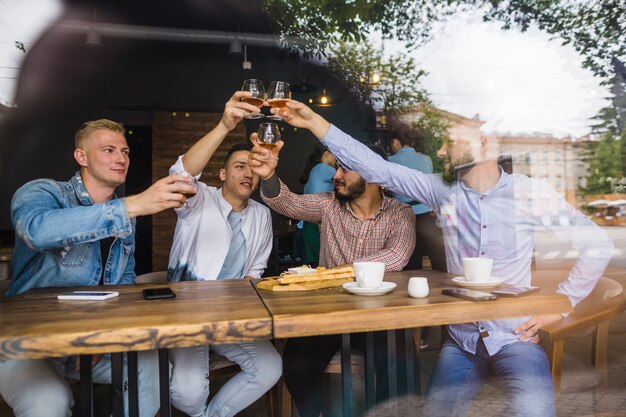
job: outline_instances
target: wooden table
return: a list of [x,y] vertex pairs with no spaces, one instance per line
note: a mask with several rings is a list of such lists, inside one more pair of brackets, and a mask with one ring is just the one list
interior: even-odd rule
[[[307,292],[275,293],[256,289],[273,317],[274,338],[285,338],[332,334],[343,334],[342,353],[342,371],[350,371],[349,333],[367,332],[400,329],[517,317],[540,314],[568,312],[573,311],[567,297],[544,291],[517,298],[500,298],[494,301],[470,301],[440,294],[442,288],[458,287],[450,280],[454,275],[431,270],[385,273],[385,281],[395,282],[397,286],[391,293],[379,296],[355,296],[340,288]],[[422,300],[409,297],[407,289],[408,279],[413,276],[424,276],[428,278],[431,294]],[[342,380],[344,396],[344,416],[351,415],[351,384],[349,376],[344,373]],[[368,352],[366,352],[366,399],[373,394],[373,374],[367,370]],[[388,336],[390,344],[396,339]],[[390,375],[390,384],[394,378]]]
[[[135,352],[129,355],[129,382],[132,387],[131,370],[136,365],[136,351],[160,349],[162,417],[169,415],[169,388],[163,393],[164,381],[169,385],[167,348],[272,339],[272,319],[248,280],[227,280],[221,281],[184,282],[166,284],[177,294],[175,299],[143,300],[142,289],[163,286],[155,284],[107,286],[107,290],[119,291],[120,297],[104,301],[58,301],[56,295],[69,289],[36,289],[0,302],[0,359],[29,359],[77,355],[89,365],[89,354],[114,352],[112,367],[114,381],[122,376],[122,352]],[[88,397],[82,402],[91,404],[91,395],[81,389],[81,398]],[[131,401],[137,385],[129,395],[131,414],[136,405]],[[94,287],[71,288],[73,290],[93,290]],[[82,371],[90,366],[81,367],[81,382],[83,378]],[[118,402],[123,397],[120,387]],[[82,410],[81,415],[91,415]]]

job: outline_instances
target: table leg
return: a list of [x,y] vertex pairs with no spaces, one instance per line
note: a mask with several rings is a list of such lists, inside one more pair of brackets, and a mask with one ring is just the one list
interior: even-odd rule
[[405,329],[404,332],[405,354],[406,366],[406,378],[407,394],[414,394],[421,395],[421,388],[419,360],[416,360],[415,353],[415,349],[413,335],[413,329]]
[[365,391],[366,409],[371,409],[375,403],[375,371],[374,336],[374,332],[366,332],[366,339],[365,362]]
[[129,414],[130,417],[139,417],[138,390],[138,352],[127,352],[128,364],[128,392]]
[[166,349],[159,349],[159,373],[160,395],[160,417],[171,417],[170,389],[169,382],[169,351]]
[[343,411],[343,417],[352,417],[352,376],[351,372],[352,368],[351,363],[351,353],[350,334],[343,334],[342,337],[341,363],[342,373],[342,389]]
[[80,415],[82,416],[93,417],[93,396],[92,363],[92,355],[80,355]]
[[388,380],[389,391],[388,392],[388,398],[393,399],[397,397],[397,377],[396,344],[396,334],[395,330],[388,330],[387,333],[387,358]]
[[124,417],[124,393],[123,362],[123,353],[111,353],[111,390],[110,395],[112,417]]

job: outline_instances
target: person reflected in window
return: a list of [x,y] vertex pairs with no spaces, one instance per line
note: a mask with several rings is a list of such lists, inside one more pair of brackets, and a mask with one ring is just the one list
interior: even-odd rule
[[[546,182],[518,174],[507,174],[498,164],[499,147],[496,138],[452,127],[438,152],[444,163],[443,175],[424,173],[386,161],[303,104],[292,100],[280,113],[291,126],[308,129],[347,167],[356,171],[367,181],[378,183],[393,191],[422,202],[435,210],[444,234],[448,272],[463,274],[461,259],[465,257],[487,257],[493,259],[493,274],[513,286],[529,286],[531,282],[531,268],[536,232],[546,229],[545,218],[552,216],[566,215],[568,226],[547,226],[558,239],[569,242],[579,255],[566,280],[559,285],[557,292],[567,296],[573,308],[590,293],[611,259],[614,245],[605,232],[569,203]],[[542,417],[556,416],[554,388],[547,355],[539,343],[538,331],[544,326],[563,319],[564,314],[540,314],[528,317],[448,325],[448,338],[442,348],[428,385],[423,412],[425,416],[462,416],[466,414],[474,397],[488,377],[495,375],[505,392],[507,400],[507,414]]]

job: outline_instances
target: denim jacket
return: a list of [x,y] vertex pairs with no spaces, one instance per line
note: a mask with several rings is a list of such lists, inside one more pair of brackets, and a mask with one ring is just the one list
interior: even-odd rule
[[104,285],[134,284],[135,219],[129,218],[124,199],[115,198],[107,202],[94,204],[82,181],[81,175],[78,171],[68,182],[40,179],[29,182],[17,190],[12,199],[11,208],[12,221],[16,232],[16,240],[12,259],[13,275],[7,296],[12,296],[32,288],[98,285],[102,272],[102,265],[99,240],[111,236],[115,238],[105,267]]

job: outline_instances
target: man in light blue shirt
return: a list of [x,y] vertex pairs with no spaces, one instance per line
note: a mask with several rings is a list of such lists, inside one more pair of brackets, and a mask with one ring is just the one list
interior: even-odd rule
[[[409,263],[405,266],[404,270],[417,270],[423,268],[422,257],[428,256],[434,270],[446,271],[445,252],[442,233],[436,222],[436,218],[431,208],[416,200],[398,193],[393,193],[393,197],[411,205],[416,217],[416,245]],[[430,157],[418,151],[414,147],[416,141],[419,137],[419,133],[404,125],[398,125],[392,132],[390,146],[392,155],[388,157],[388,161],[425,173],[433,173],[433,165]],[[425,341],[427,335],[423,333],[422,336]],[[425,342],[421,345],[426,346]]]
[[[546,183],[518,174],[507,174],[497,165],[498,145],[494,139],[453,129],[438,154],[444,161],[444,175],[426,174],[388,162],[373,153],[365,146],[333,126],[302,103],[293,101],[280,113],[292,126],[309,129],[347,167],[359,173],[366,181],[380,184],[391,190],[423,202],[435,210],[443,230],[448,272],[462,274],[461,258],[466,257],[488,257],[493,259],[493,274],[513,286],[528,286],[531,282],[531,264],[536,231],[544,229],[548,218],[567,218],[569,225],[549,227],[559,239],[569,242],[580,254],[566,280],[560,284],[557,291],[567,296],[574,307],[591,292],[606,268],[613,251],[613,244],[604,231],[568,203]],[[555,415],[554,389],[546,353],[539,344],[538,330],[548,324],[562,319],[562,314],[547,314],[530,317],[449,325],[449,340],[444,344],[427,389],[424,414],[430,416],[464,416],[485,379],[494,373],[508,397],[508,412],[512,415],[545,417]]]

